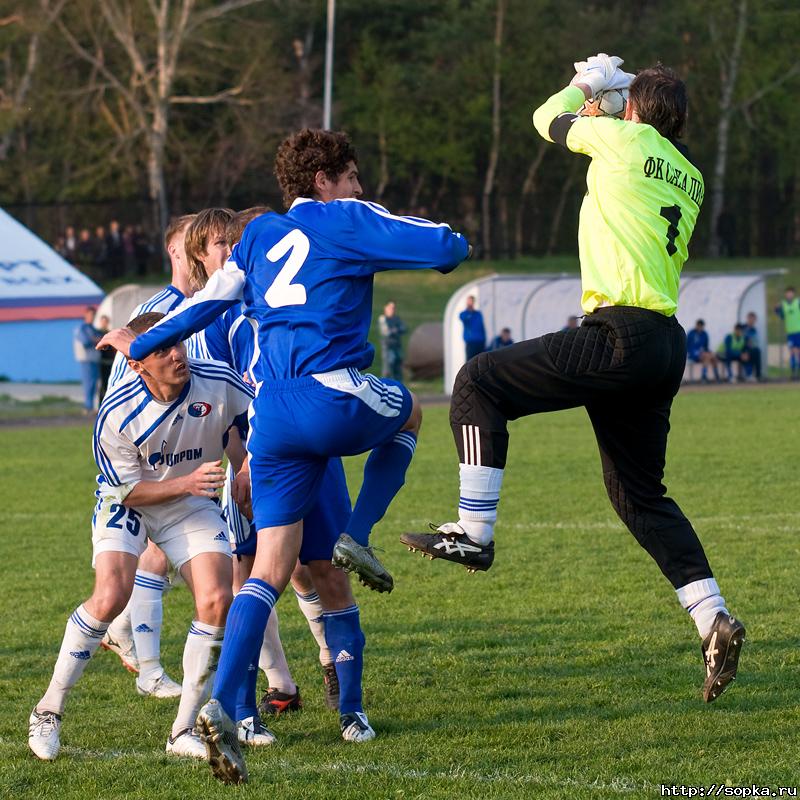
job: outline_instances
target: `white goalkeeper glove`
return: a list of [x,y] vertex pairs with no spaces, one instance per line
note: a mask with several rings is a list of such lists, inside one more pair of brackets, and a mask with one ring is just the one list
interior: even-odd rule
[[[623,63],[623,59],[603,53],[595,55],[584,61],[574,63],[576,74],[572,80],[570,85],[581,84],[589,85],[593,97],[609,87],[609,83],[614,79],[619,66]],[[616,86],[612,88],[621,88]]]

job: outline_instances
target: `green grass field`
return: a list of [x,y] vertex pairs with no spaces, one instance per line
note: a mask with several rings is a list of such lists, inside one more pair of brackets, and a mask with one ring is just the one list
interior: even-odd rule
[[[6,470],[0,491],[3,584],[0,641],[2,647],[0,796],[10,798],[303,798],[593,798],[661,796],[660,785],[798,786],[800,782],[797,573],[800,550],[796,476],[798,386],[685,391],[675,403],[667,482],[699,532],[730,608],[747,622],[748,638],[736,686],[709,707],[699,698],[703,674],[697,633],[666,582],[607,504],[589,422],[580,409],[515,422],[497,533],[498,555],[490,573],[471,576],[454,565],[423,560],[398,544],[398,533],[451,517],[457,494],[457,471],[445,407],[429,407],[409,481],[374,536],[397,583],[389,598],[357,588],[367,640],[365,683],[367,710],[380,738],[368,745],[348,745],[339,740],[336,715],[324,709],[315,649],[292,597],[279,604],[284,643],[306,701],[306,711],[274,723],[280,744],[249,756],[250,785],[234,788],[217,784],[205,766],[167,758],[162,752],[177,703],[138,698],[131,678],[111,654],[100,652],[71,696],[62,730],[63,753],[53,764],[37,762],[26,747],[27,716],[49,679],[67,616],[92,588],[90,529],[94,469],[87,426],[0,428]],[[188,592],[179,588],[166,597],[163,656],[171,675],[180,679],[181,649],[192,613]],[[351,484],[357,488],[360,460],[348,463]]]

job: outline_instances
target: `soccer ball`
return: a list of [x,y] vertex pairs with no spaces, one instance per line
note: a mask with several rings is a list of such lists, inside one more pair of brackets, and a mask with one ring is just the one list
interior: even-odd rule
[[628,97],[628,89],[612,89],[599,92],[596,97],[587,100],[581,108],[578,113],[583,116],[607,116],[622,119],[625,113]]

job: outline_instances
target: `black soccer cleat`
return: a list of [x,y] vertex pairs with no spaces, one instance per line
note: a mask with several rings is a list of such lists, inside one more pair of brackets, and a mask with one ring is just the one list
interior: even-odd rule
[[399,538],[411,551],[420,552],[431,559],[440,558],[461,564],[471,573],[478,571],[487,571],[492,565],[494,558],[494,541],[485,546],[473,542],[457,523],[445,523],[437,527],[431,523],[430,527],[435,532],[431,534],[405,533]]
[[302,710],[303,705],[299,690],[297,686],[294,693],[286,693],[274,688],[268,688],[263,694],[258,707],[259,714],[263,716],[271,715],[276,716],[289,712],[294,712]]
[[736,677],[739,655],[746,636],[746,631],[743,623],[725,612],[719,612],[715,618],[712,629],[701,645],[701,650],[706,667],[706,679],[703,685],[703,697],[706,703],[713,702],[728,686]]
[[339,706],[340,689],[339,682],[334,663],[323,665],[324,695],[324,701],[327,708],[334,710],[338,710]]

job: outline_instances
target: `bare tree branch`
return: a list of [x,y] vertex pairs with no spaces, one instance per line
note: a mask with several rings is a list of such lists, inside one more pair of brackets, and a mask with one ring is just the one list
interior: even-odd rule
[[213,104],[226,101],[239,95],[244,91],[244,87],[240,85],[219,92],[213,95],[204,96],[194,95],[180,95],[168,97],[171,104]]
[[190,32],[211,20],[219,18],[232,11],[237,10],[253,5],[264,2],[266,0],[227,0],[227,2],[217,3],[214,7],[198,13],[195,15],[192,21],[187,27],[186,32]]

